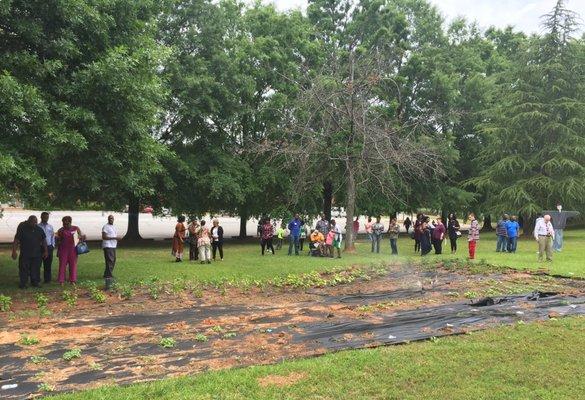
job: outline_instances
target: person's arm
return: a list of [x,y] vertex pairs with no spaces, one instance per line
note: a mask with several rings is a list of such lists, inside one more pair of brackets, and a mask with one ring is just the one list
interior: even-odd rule
[[81,241],[85,241],[86,239],[86,235],[84,235],[81,231],[79,227],[77,227],[77,232],[79,236],[80,240]]
[[12,259],[15,260],[16,260],[18,255],[17,250],[19,246],[20,242],[17,236],[18,235],[15,235],[12,246]]
[[45,259],[48,257],[48,247],[46,241],[46,237],[43,237],[42,242],[42,247],[43,251],[42,258]]
[[537,232],[538,230],[538,226],[539,222],[538,221],[535,225],[533,233],[533,235],[536,241],[537,239],[538,241],[538,236]]

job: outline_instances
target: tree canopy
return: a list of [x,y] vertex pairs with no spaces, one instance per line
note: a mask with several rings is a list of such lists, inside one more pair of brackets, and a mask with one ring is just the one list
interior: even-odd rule
[[135,215],[141,203],[195,216],[210,212],[241,216],[243,236],[248,217],[264,215],[284,216],[296,211],[309,216],[341,206],[353,213],[379,214],[422,209],[439,212],[473,210],[486,215],[508,211],[530,218],[559,201],[576,210],[585,211],[585,101],[585,39],[575,35],[579,19],[562,0],[542,19],[543,34],[528,36],[511,27],[482,29],[461,18],[446,24],[437,9],[425,0],[310,0],[306,11],[278,11],[274,6],[233,0],[93,0],[31,1],[13,0],[0,3],[0,199],[17,198],[32,206],[122,208],[128,205]]

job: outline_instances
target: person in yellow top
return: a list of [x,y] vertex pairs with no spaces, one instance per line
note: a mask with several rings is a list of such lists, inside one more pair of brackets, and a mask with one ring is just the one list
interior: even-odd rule
[[319,254],[319,255],[323,255],[323,250],[325,239],[323,234],[317,230],[314,230],[311,234],[310,236],[311,248],[314,249],[318,250]]

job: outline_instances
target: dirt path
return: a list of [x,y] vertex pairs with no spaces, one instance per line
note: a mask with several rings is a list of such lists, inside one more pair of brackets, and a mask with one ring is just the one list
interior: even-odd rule
[[[243,291],[234,289],[227,294],[207,293],[201,299],[185,296],[155,301],[139,298],[130,303],[116,303],[93,312],[87,306],[50,319],[31,318],[5,322],[0,332],[0,391],[1,398],[24,398],[41,394],[39,387],[61,391],[78,390],[112,383],[126,384],[237,366],[263,364],[344,349],[380,346],[466,332],[519,321],[535,321],[559,316],[585,314],[585,283],[581,281],[545,278],[519,273],[484,275],[470,275],[453,272],[395,269],[385,277],[341,286],[303,291]],[[473,294],[496,293],[494,288],[501,292],[525,293],[523,295],[495,296],[482,302],[468,300]],[[37,345],[24,345],[23,336],[39,338]],[[540,291],[539,295],[525,295],[536,289]],[[71,355],[75,357],[68,361],[63,358]]]

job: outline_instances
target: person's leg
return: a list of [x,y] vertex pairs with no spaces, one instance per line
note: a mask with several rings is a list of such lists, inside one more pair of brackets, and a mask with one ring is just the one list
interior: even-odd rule
[[538,244],[538,259],[539,261],[543,261],[544,254],[545,250],[546,242],[547,237],[543,236],[539,236],[537,240]]
[[199,246],[198,247],[199,261],[200,261],[202,265],[205,261],[205,249],[203,245]]
[[218,243],[218,247],[220,258],[220,260],[223,260],[224,256],[223,251],[223,243],[219,242],[221,243]]
[[268,238],[267,248],[270,249],[273,255],[275,254],[275,250],[273,244],[273,240],[271,237],[269,240]]
[[19,288],[23,289],[27,286],[30,274],[30,259],[27,257],[22,257],[22,254],[19,258],[19,264],[18,262],[19,268]]
[[292,235],[289,235],[289,245],[288,254],[289,256],[292,255],[293,248],[294,244],[294,239]]
[[76,283],[77,281],[77,265],[78,257],[76,253],[76,249],[74,248],[73,248],[71,254],[70,252],[69,261],[69,282],[72,283]]
[[501,236],[499,235],[497,235],[496,250],[496,252],[499,252],[500,250]]
[[58,283],[63,284],[65,281],[65,275],[67,263],[68,258],[67,258],[66,254],[62,253],[60,253],[58,258],[59,262]]
[[415,239],[414,251],[416,252],[420,251],[420,246],[421,244],[420,239]]
[[371,252],[375,252],[375,239],[373,234],[371,233],[369,234],[368,235],[371,242]]
[[195,246],[191,243],[189,243],[189,261],[193,261],[195,258],[194,254],[196,250]]
[[39,287],[41,279],[40,271],[42,262],[42,258],[40,257],[34,257],[30,259],[29,268],[29,272],[31,284],[34,287]]
[[305,240],[304,238],[300,238],[299,240],[300,246],[300,250],[302,253],[304,246],[304,240]]
[[211,245],[207,244],[209,245],[205,245],[206,260],[208,264],[211,263]]
[[294,239],[294,241],[295,255],[299,255],[299,246],[300,248],[299,236],[295,236]]
[[382,236],[383,235],[377,235],[376,240],[376,253],[380,253],[380,247]]
[[553,252],[552,247],[552,238],[548,237],[547,236],[545,243],[546,260],[548,261],[552,261]]
[[398,254],[397,247],[397,239],[390,239],[391,248],[393,256]]
[[557,247],[555,250],[559,252],[562,251],[563,244],[564,238],[564,234],[563,229],[559,229],[555,230],[555,242],[557,243]]
[[48,251],[47,259],[46,257],[43,261],[43,272],[44,282],[47,283],[51,282],[52,278],[52,273],[51,269],[52,267],[53,257],[54,247],[49,245],[47,249]]
[[261,254],[264,255],[265,253],[266,241],[263,239],[262,238],[260,243],[261,245]]
[[469,252],[469,257],[470,259],[474,259],[475,257],[475,252],[476,242],[472,240],[468,242]]
[[115,266],[116,258],[116,248],[104,248],[105,269],[104,273],[105,285],[105,290],[107,291],[111,289],[113,281],[113,270]]
[[442,254],[442,246],[443,242],[442,240],[438,240],[437,243],[437,252],[438,250],[437,254]]
[[212,245],[212,256],[213,260],[216,260],[216,255],[218,247],[218,243],[216,242],[212,242],[211,247]]

